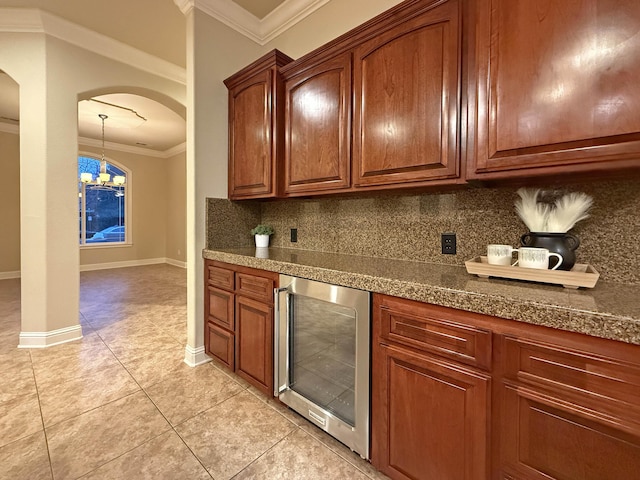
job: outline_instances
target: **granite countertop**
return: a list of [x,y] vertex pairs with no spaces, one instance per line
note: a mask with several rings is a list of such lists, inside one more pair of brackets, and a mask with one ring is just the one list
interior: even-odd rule
[[468,273],[464,266],[457,266],[282,248],[268,248],[268,258],[257,258],[255,248],[234,248],[230,249],[204,249],[203,258],[306,278],[484,314],[596,336],[640,345],[640,303],[638,299],[638,286],[600,282],[592,289],[568,290],[559,286],[500,279],[482,279]]

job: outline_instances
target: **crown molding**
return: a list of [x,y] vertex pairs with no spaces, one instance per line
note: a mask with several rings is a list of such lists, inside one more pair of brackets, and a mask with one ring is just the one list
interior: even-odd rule
[[[186,143],[182,143],[164,151],[160,151],[147,148],[140,147],[105,141],[104,145],[105,149],[146,156],[158,158],[169,158],[173,156],[186,151]],[[84,137],[78,137],[78,144],[80,145],[98,148],[102,148],[102,142],[101,140]]]
[[331,0],[286,0],[266,16],[262,21],[262,25],[263,41],[260,45],[264,45],[308,16],[329,2]]
[[231,0],[173,0],[185,15],[194,8],[198,9],[211,16],[233,29],[244,35],[260,45],[264,45],[330,1],[331,0],[286,0],[264,18],[260,20]]
[[262,22],[256,17],[231,0],[191,0],[193,3],[193,8],[200,10],[242,34],[257,43],[263,45],[260,26]]
[[174,0],[174,4],[179,8],[184,15],[186,15],[194,8],[195,4],[195,0]]
[[[112,150],[159,158],[169,158],[182,153],[186,152],[186,142],[181,143],[164,151],[160,151],[142,147],[133,146],[112,142],[105,142],[105,148]],[[102,148],[102,140],[85,137],[78,137],[78,144],[98,148]],[[0,122],[0,132],[18,135],[20,134],[19,125],[10,124],[4,122]]]
[[186,142],[177,145],[169,149],[162,152],[164,158],[169,158],[176,155],[186,152]]
[[119,62],[153,74],[186,85],[186,69],[135,48],[112,38],[66,20],[42,10],[36,9],[10,8],[0,8],[0,33],[44,33],[76,46]]

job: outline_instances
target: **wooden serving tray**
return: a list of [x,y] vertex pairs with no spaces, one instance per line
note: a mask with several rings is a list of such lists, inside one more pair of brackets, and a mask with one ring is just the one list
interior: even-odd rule
[[486,256],[480,256],[464,262],[468,273],[477,275],[482,278],[495,277],[531,281],[561,285],[566,288],[576,289],[580,287],[593,288],[596,284],[600,274],[591,266],[587,264],[575,264],[573,268],[569,271],[555,270],[547,270],[527,268],[516,266],[504,266],[488,264]]

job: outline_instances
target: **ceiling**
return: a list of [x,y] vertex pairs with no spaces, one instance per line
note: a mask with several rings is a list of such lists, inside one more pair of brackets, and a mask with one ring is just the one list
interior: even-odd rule
[[[43,10],[95,32],[117,40],[182,68],[186,65],[186,19],[174,0],[118,0],[100,1],[78,0],[0,0],[0,8],[34,8]],[[97,114],[104,113],[111,117],[105,120],[105,141],[109,144],[117,144],[161,153],[178,147],[186,141],[185,120],[168,108],[150,99],[136,95],[124,94],[112,94],[95,98],[112,105],[88,101],[78,102],[78,128],[81,141],[93,140],[94,145],[101,137],[101,121]],[[208,4],[223,9],[242,7],[258,25],[274,10],[288,6],[296,9],[306,2],[295,0],[202,0]],[[16,131],[19,120],[19,87],[9,76],[0,71],[0,130]],[[141,122],[133,113],[113,105],[137,111],[147,120]],[[311,0],[319,4],[326,0]]]

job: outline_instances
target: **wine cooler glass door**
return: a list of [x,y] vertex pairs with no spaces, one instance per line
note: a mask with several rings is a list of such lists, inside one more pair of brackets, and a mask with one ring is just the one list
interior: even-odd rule
[[356,313],[353,308],[342,306],[301,295],[292,295],[290,305],[292,316],[290,327],[289,350],[289,388],[296,392],[350,425],[355,427],[355,353]]
[[370,294],[364,291],[281,275],[277,306],[278,312],[275,332],[276,388],[275,394],[286,404],[366,458],[368,454],[369,440],[369,374]]

